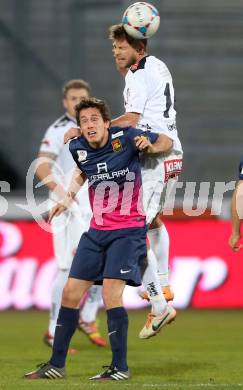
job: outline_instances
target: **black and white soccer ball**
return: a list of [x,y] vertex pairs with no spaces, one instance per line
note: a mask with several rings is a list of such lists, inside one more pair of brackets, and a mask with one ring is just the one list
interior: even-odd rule
[[160,18],[158,10],[152,5],[146,2],[136,2],[128,7],[124,13],[122,19],[122,23],[128,35],[129,35],[136,39],[145,39],[149,38],[155,34],[159,27],[160,22]]

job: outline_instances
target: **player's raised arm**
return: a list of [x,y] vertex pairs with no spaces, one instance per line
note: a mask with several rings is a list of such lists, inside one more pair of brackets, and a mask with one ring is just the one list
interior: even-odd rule
[[243,180],[240,180],[237,185],[237,186],[234,191],[232,198],[231,205],[231,212],[232,232],[228,242],[233,251],[239,251],[243,246],[242,244],[238,244],[239,239],[240,241],[241,235],[240,229],[241,227],[241,221],[243,218]]

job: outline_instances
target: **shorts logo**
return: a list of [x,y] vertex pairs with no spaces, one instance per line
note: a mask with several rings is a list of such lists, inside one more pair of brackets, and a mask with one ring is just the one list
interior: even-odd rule
[[118,138],[112,141],[112,147],[114,152],[118,152],[122,150],[122,146],[121,142],[119,138]]
[[126,270],[121,269],[120,272],[122,274],[128,273],[132,271],[130,270],[132,269]]
[[164,161],[165,177],[165,182],[168,182],[169,179],[174,178],[180,175],[182,168],[182,160],[180,159],[172,159],[174,160],[170,160]]
[[242,175],[243,173],[243,168],[242,166],[241,173]]
[[78,161],[81,162],[86,160],[87,156],[87,151],[85,150],[77,150],[78,157]]

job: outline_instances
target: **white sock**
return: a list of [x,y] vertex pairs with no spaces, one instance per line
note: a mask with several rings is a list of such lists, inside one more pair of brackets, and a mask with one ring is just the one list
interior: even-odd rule
[[167,303],[161,290],[160,282],[159,279],[157,271],[157,265],[156,258],[151,248],[147,251],[148,265],[143,276],[143,283],[145,288],[148,293],[152,307],[152,314],[157,315],[161,314],[161,313],[165,308],[167,304]]
[[61,304],[62,294],[62,292],[68,278],[69,273],[69,269],[65,270],[61,270],[59,269],[57,274],[52,288],[51,301],[51,305],[49,321],[48,331],[51,336],[54,337],[55,330],[56,326],[56,323],[58,316]]
[[89,289],[87,298],[83,306],[80,311],[80,319],[85,322],[92,322],[96,321],[97,312],[102,299],[102,293],[101,295],[102,290],[102,286],[94,285]]
[[169,269],[168,265],[169,261],[169,246],[170,242],[168,232],[164,224],[160,228],[152,229],[148,230],[148,235],[151,247],[152,248],[157,260],[157,268],[159,276],[161,286],[169,286]]

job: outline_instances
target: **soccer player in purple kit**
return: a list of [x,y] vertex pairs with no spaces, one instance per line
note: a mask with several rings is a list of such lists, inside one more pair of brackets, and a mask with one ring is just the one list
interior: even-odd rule
[[[36,174],[49,190],[49,201],[52,206],[56,204],[65,193],[66,189],[72,176],[72,171],[76,165],[69,151],[69,146],[63,144],[63,137],[66,131],[76,124],[75,113],[75,107],[82,99],[90,97],[90,88],[88,83],[81,79],[73,79],[66,82],[63,86],[63,106],[66,112],[50,126],[48,128],[41,143],[40,149],[36,163]],[[52,287],[50,312],[48,330],[45,334],[43,339],[46,345],[52,348],[57,318],[60,308],[62,292],[64,286],[67,280],[74,253],[75,253],[80,237],[83,232],[88,230],[91,213],[86,185],[84,186],[77,196],[81,199],[81,203],[77,197],[67,212],[52,221],[52,232],[54,252],[57,264],[57,273]],[[98,328],[96,317],[101,298],[101,286],[93,286],[88,293],[87,298],[80,309],[80,316],[78,329],[85,333],[91,342],[99,346],[106,346],[106,341],[101,335]],[[82,204],[81,210],[79,204]]]
[[[168,138],[148,131],[144,131],[132,128],[124,128],[110,127],[110,117],[106,104],[101,100],[92,98],[83,101],[76,107],[77,119],[83,135],[70,143],[70,149],[77,166],[71,185],[65,199],[53,208],[50,215],[50,220],[65,211],[69,203],[75,196],[80,187],[88,180],[90,201],[93,214],[89,231],[83,234],[71,267],[69,277],[63,292],[62,303],[57,323],[54,340],[53,351],[50,361],[42,365],[39,369],[25,375],[26,379],[56,379],[65,377],[65,362],[70,341],[78,323],[78,305],[85,292],[95,283],[103,283],[102,295],[107,313],[108,332],[112,353],[112,360],[110,366],[102,373],[89,379],[94,380],[129,380],[130,374],[127,363],[127,341],[128,321],[127,312],[123,306],[122,297],[123,291],[126,284],[137,286],[141,284],[141,268],[146,268],[146,235],[145,216],[140,205],[141,181],[141,171],[139,161],[139,152],[143,151],[150,154],[158,154],[170,150],[172,143]],[[158,321],[154,321],[154,327],[157,331],[173,320],[176,314],[172,306],[166,305],[163,314]]]

